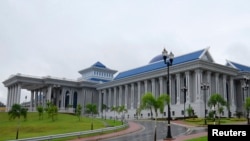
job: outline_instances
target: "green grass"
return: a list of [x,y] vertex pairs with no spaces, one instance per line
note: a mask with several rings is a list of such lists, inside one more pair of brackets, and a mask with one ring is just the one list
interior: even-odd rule
[[[221,118],[220,120],[220,124],[226,124],[235,123],[239,123],[246,122],[246,118]],[[188,124],[196,126],[200,126],[204,125],[204,118],[188,118],[190,119],[185,119],[185,122]],[[214,124],[214,121],[211,119],[207,119],[207,124],[211,124],[210,125]],[[216,119],[215,124],[218,124],[218,119]]]
[[207,136],[202,136],[204,137],[201,137],[193,139],[185,140],[188,141],[207,141],[207,139],[208,141]]
[[[223,124],[238,123],[241,123],[246,121],[246,118],[222,118],[220,122],[223,126]],[[191,125],[198,126],[204,125],[204,119],[202,118],[189,118],[191,119],[186,119],[185,122]],[[203,136],[203,137],[196,138],[187,140],[185,141],[205,141],[209,140],[207,138],[207,136]],[[214,123],[213,120],[209,119],[207,120],[207,124],[212,124]],[[218,120],[216,120],[216,124],[218,124]]]
[[[91,123],[93,120],[93,125],[94,129],[106,128],[104,122],[107,122],[109,125],[114,126],[121,125],[120,121],[113,122],[113,120],[109,120],[93,119],[84,117],[83,116],[79,122],[79,120],[76,116],[68,114],[58,114],[57,119],[56,121],[52,121],[51,119],[47,118],[47,114],[45,112],[43,120],[39,120],[38,113],[28,113],[27,119],[25,122],[22,117],[20,121],[19,139],[32,137],[49,135],[66,133],[73,132],[82,131],[91,129]],[[16,131],[18,123],[18,119],[14,120],[9,120],[8,114],[4,112],[0,112],[0,141],[7,140],[15,139],[16,135]]]

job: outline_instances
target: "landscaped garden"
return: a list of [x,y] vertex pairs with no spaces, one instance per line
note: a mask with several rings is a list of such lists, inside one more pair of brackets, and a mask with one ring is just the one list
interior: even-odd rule
[[81,117],[79,121],[79,119],[76,115],[68,114],[62,114],[58,113],[54,118],[56,119],[53,122],[51,118],[48,118],[48,116],[45,112],[43,115],[43,119],[41,116],[39,120],[39,116],[38,112],[31,113],[27,113],[27,118],[25,121],[24,118],[20,118],[20,125],[18,119],[13,120],[9,120],[9,116],[8,113],[4,112],[0,112],[0,139],[1,141],[8,140],[12,140],[16,139],[16,134],[17,128],[19,123],[20,127],[19,132],[19,139],[32,137],[49,135],[67,133],[80,131],[91,130],[91,124],[93,121],[93,129],[105,128],[105,124],[106,125],[112,126],[121,125],[120,121],[107,120],[94,118],[90,117],[89,118],[85,117]]
[[[247,119],[245,118],[222,118],[221,117],[220,122],[221,125],[226,124],[242,124],[247,123]],[[208,125],[204,125],[204,118],[191,118],[183,120],[185,123],[195,126],[206,126]],[[204,137],[200,137],[192,139],[186,140],[187,141],[208,141],[207,136],[202,136]],[[208,118],[207,120],[207,124],[210,125],[214,124],[218,125],[219,121],[219,119],[216,119],[214,122],[214,119],[212,119]]]

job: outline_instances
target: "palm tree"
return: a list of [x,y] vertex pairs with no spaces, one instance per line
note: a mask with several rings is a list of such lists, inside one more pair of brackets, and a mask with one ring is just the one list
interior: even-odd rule
[[189,104],[188,108],[186,110],[188,114],[189,117],[194,117],[192,118],[196,117],[194,115],[194,111],[191,105]]
[[250,124],[249,114],[250,110],[250,97],[246,98],[245,104],[245,108],[247,113],[247,124]]
[[166,94],[162,94],[158,97],[157,102],[161,113],[165,112],[164,111],[165,104],[166,105],[170,104],[170,96]]
[[115,112],[114,113],[114,123],[116,119],[116,112],[117,112],[119,107],[113,106],[111,107],[111,111]]
[[18,122],[16,135],[16,139],[18,139],[18,136],[20,124],[20,119],[22,115],[26,121],[27,115],[27,109],[23,108],[20,104],[14,104],[11,109],[8,113],[9,117],[10,120],[18,118]]
[[151,118],[152,120],[153,118],[153,108],[157,113],[157,107],[156,103],[157,103],[155,98],[154,97],[151,92],[146,93],[144,96],[143,94],[142,101],[140,108],[142,109],[146,109],[150,110]]
[[80,122],[82,110],[82,106],[79,104],[78,103],[76,110],[76,115],[78,118]]
[[122,113],[122,118],[121,116],[122,124],[123,124],[125,116],[124,114],[128,111],[127,110],[124,105],[120,106],[119,106],[117,110],[118,113]]
[[97,108],[95,104],[87,104],[86,107],[86,113],[91,114],[97,114],[98,112],[97,113]]
[[54,120],[55,122],[55,116],[57,119],[58,110],[57,106],[56,106],[51,102],[48,101],[47,104],[47,108],[46,106],[45,110],[48,114],[48,118],[51,118],[53,122]]
[[39,106],[35,109],[37,109],[39,116],[39,121],[42,117],[43,120],[43,116],[44,108],[41,106]]
[[227,103],[226,102],[222,96],[220,94],[216,93],[214,94],[212,94],[209,99],[208,104],[210,107],[216,107],[217,105],[217,110],[219,114],[218,116],[219,118],[218,124],[220,124],[220,116],[223,110],[224,109],[220,107],[226,106]]
[[93,130],[93,114],[98,114],[97,108],[95,104],[87,104],[86,107],[86,112],[87,114],[91,114],[92,118],[91,116],[91,130]]

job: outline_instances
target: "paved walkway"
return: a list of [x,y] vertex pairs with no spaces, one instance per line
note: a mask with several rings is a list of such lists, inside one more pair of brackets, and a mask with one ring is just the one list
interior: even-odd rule
[[[132,121],[130,121],[128,122],[129,126],[127,129],[120,131],[108,134],[105,134],[91,137],[81,138],[73,140],[71,141],[97,141],[103,139],[107,139],[113,137],[115,137],[127,134],[136,132],[143,129],[143,127],[139,124],[136,123]],[[165,140],[160,140],[163,141],[184,141],[188,139],[197,138],[197,137],[206,136],[207,134],[207,132],[201,132],[201,133],[186,135],[179,136],[174,138],[175,139]],[[194,127],[195,126],[188,125],[181,121],[181,120],[177,120],[175,121],[171,121],[172,124],[176,124],[182,126],[184,126],[190,128]]]

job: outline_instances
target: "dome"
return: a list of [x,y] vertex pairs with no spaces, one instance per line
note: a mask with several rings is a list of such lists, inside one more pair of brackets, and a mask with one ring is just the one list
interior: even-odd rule
[[154,63],[160,61],[164,60],[163,59],[162,54],[156,56],[150,60],[149,64]]

